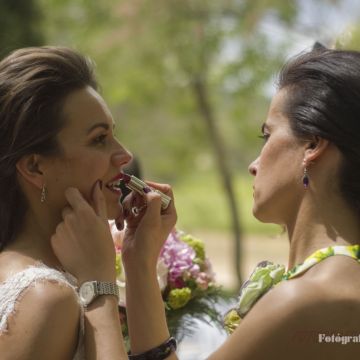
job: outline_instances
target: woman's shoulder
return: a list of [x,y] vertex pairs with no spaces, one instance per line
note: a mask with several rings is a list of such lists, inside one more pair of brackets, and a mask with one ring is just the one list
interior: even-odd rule
[[[28,358],[28,353],[31,349],[32,358],[44,358],[54,351],[59,354],[59,359],[72,358],[76,348],[79,331],[81,312],[77,295],[73,288],[68,284],[59,271],[42,266],[33,266],[25,269],[9,277],[0,287],[0,350],[5,347],[8,353],[17,354],[19,358]],[[20,284],[20,289],[17,288]]]
[[37,309],[41,309],[41,315],[47,316],[47,310],[55,309],[60,310],[59,304],[63,303],[79,309],[79,299],[76,290],[76,281],[71,275],[47,266],[39,261],[25,263],[16,261],[10,266],[5,266],[0,269],[1,280],[0,285],[0,332],[6,331],[8,326],[8,321],[11,316],[20,310],[24,311],[28,311],[27,303],[29,298],[37,307],[30,307],[31,312]]
[[237,329],[224,346],[209,359],[218,359],[222,358],[231,359],[254,359],[268,357],[281,358],[290,357],[294,359],[306,357],[335,359],[339,358],[340,354],[350,356],[357,354],[358,348],[354,349],[354,344],[348,344],[345,348],[342,344],[338,354],[332,347],[321,346],[320,341],[320,336],[333,336],[358,335],[360,331],[360,279],[360,264],[351,259],[338,259],[334,257],[315,266],[300,277],[281,282],[265,294],[253,307],[241,322]]
[[[343,256],[333,256],[311,268],[300,277],[281,282],[270,291],[264,298],[262,302],[262,306],[275,308],[280,305],[282,311],[292,316],[297,312],[303,315],[304,312],[312,312],[316,311],[320,314],[337,309],[337,314],[341,317],[346,316],[347,312],[353,316],[356,314],[350,309],[352,304],[358,308],[357,314],[360,316],[360,263],[353,259]],[[346,308],[338,307],[346,304],[350,305]],[[331,317],[335,320],[335,315]]]

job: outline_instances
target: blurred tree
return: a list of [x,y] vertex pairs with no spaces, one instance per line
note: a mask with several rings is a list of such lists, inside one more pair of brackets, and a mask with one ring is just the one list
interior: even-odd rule
[[[105,85],[105,95],[114,106],[116,115],[130,119],[120,123],[129,140],[141,138],[143,152],[140,156],[148,165],[156,167],[159,173],[170,176],[175,159],[179,174],[184,168],[194,169],[213,165],[207,149],[212,148],[215,162],[228,202],[234,236],[235,249],[234,254],[237,275],[240,282],[241,229],[240,218],[232,183],[232,157],[224,144],[222,132],[227,133],[231,140],[230,149],[235,148],[246,136],[238,137],[240,122],[260,126],[253,121],[257,108],[264,110],[265,98],[263,88],[279,59],[279,52],[274,50],[259,26],[264,17],[271,14],[288,25],[296,14],[296,7],[290,2],[276,1],[198,0],[132,0],[93,2],[50,0],[53,4],[47,18],[48,28],[53,29],[51,39],[59,44],[65,40],[68,45],[75,38],[76,46],[92,55],[99,66],[99,73]],[[148,137],[149,131],[158,132],[157,136]],[[236,49],[236,53],[227,53],[232,49]],[[238,161],[241,155],[232,156]],[[207,166],[204,159],[211,160]],[[203,123],[196,120],[200,117]]]
[[40,25],[42,16],[38,4],[36,0],[0,0],[0,59],[13,50],[20,47],[35,46],[41,45],[44,39],[43,38]]
[[[290,44],[284,39],[275,39],[266,31],[265,23],[275,23],[291,31],[296,25],[299,1],[264,0],[117,0],[40,0],[46,13],[45,24],[49,40],[53,43],[74,46],[96,59],[100,81],[104,86],[104,96],[112,105],[116,117],[120,118],[118,135],[126,134],[125,144],[137,150],[137,154],[144,163],[144,170],[153,177],[172,182],[190,172],[217,167],[229,205],[235,242],[234,255],[237,273],[240,280],[240,248],[241,228],[232,183],[232,169],[247,162],[258,150],[253,140],[260,127],[259,120],[265,117],[268,100],[266,91],[274,71],[284,61],[284,51]],[[321,0],[326,4],[336,0]]]

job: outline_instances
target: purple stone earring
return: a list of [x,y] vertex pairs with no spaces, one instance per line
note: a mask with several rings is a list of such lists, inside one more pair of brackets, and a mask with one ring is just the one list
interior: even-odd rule
[[304,188],[307,189],[308,189],[309,185],[309,179],[307,167],[305,165],[304,171],[304,175],[302,180]]

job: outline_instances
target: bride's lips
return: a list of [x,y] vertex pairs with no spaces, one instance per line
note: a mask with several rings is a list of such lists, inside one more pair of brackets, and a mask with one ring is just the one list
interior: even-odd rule
[[122,195],[122,193],[120,189],[120,182],[123,177],[123,175],[124,174],[120,173],[118,174],[108,182],[107,182],[105,186],[112,192],[120,196]]

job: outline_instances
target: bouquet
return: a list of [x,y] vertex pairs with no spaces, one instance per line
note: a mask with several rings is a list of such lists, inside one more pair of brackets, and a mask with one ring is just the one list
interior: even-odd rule
[[[180,231],[174,230],[169,235],[161,251],[157,265],[158,280],[163,299],[170,333],[180,341],[186,335],[190,335],[194,328],[194,321],[197,319],[208,323],[212,322],[221,328],[223,319],[214,306],[218,299],[222,296],[221,289],[215,282],[215,276],[210,262],[206,255],[203,241]],[[111,227],[116,250],[116,263],[117,281],[120,291],[119,310],[124,338],[128,341],[128,333],[126,317],[125,288],[126,281],[121,259],[121,245],[120,236],[115,227]]]

